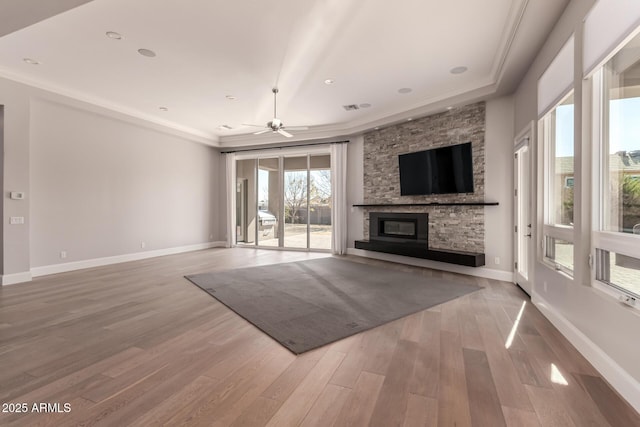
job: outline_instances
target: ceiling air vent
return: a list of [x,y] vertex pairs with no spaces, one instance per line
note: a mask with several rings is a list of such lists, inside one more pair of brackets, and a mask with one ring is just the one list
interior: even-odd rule
[[354,111],[359,109],[358,105],[352,104],[350,105],[344,105],[343,108],[347,111]]

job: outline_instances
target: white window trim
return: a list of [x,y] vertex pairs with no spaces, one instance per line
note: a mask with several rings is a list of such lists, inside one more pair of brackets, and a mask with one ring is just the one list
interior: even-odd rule
[[573,242],[574,238],[574,228],[570,226],[566,226],[543,224],[543,231],[544,235],[557,239],[566,241]]
[[[539,126],[541,137],[541,144],[543,152],[543,195],[542,199],[543,219],[542,229],[543,235],[542,242],[541,263],[551,269],[573,280],[573,270],[554,261],[546,256],[546,237],[548,237],[569,242],[574,244],[575,240],[575,231],[573,226],[552,223],[553,213],[553,198],[552,189],[555,171],[555,139],[552,150],[549,142],[555,137],[551,131],[550,114],[575,91],[572,85],[562,95],[553,106],[546,111],[543,117],[540,118],[541,130]],[[575,254],[573,262],[575,266]]]
[[[552,185],[553,185],[551,176],[555,173],[555,153],[556,143],[554,139],[553,154],[548,142],[554,136],[551,132],[551,126],[547,125],[546,121],[550,120],[550,113],[557,108],[570,96],[574,93],[574,88],[572,85],[556,103],[546,112],[544,116],[540,118],[543,156],[543,226],[554,227],[561,229],[573,229],[573,226],[560,225],[552,222],[553,215],[551,206],[553,205]],[[573,235],[570,239],[562,239],[572,242],[574,241]],[[575,174],[574,176],[574,185],[575,183]]]
[[603,231],[594,231],[592,240],[593,244],[593,249],[600,249],[636,258],[640,258],[640,235],[634,235],[626,233]]
[[[546,256],[546,237],[550,237],[555,239],[567,241],[573,244],[574,240],[574,228],[569,226],[557,226],[545,224],[543,226],[543,239],[542,262],[543,264],[552,269],[565,274],[568,278],[573,279],[573,270],[554,261],[547,257]],[[573,262],[575,266],[575,254]]]
[[310,155],[323,154],[330,154],[331,152],[330,144],[319,146],[300,147],[275,149],[253,150],[245,152],[239,151],[235,153],[235,160],[260,159],[273,158],[281,156],[289,157],[310,154]]
[[[591,122],[593,147],[592,164],[592,213],[591,256],[595,261],[597,249],[637,258],[640,245],[640,236],[617,232],[604,231],[607,213],[601,204],[605,194],[605,182],[603,178],[609,174],[609,164],[603,143],[605,136],[608,132],[608,122],[604,120],[602,106],[604,99],[604,63],[624,47],[625,41],[610,53],[591,74],[592,85],[588,85],[592,95]],[[592,288],[603,295],[619,300],[632,295],[619,287],[600,281],[596,279],[596,266],[594,262],[591,277]],[[625,305],[636,313],[640,313],[640,303],[636,303],[634,307]],[[638,33],[640,28],[633,33]]]

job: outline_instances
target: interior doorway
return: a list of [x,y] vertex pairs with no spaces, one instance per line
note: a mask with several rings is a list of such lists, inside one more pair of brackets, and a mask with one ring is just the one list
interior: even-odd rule
[[533,124],[521,132],[515,140],[514,155],[514,276],[514,282],[524,290],[527,294],[531,295],[531,280],[530,276],[533,234],[533,226],[531,212],[531,161]]

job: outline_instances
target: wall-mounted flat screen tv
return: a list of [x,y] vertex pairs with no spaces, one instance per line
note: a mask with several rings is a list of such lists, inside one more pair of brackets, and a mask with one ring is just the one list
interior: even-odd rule
[[419,195],[465,193],[474,193],[473,176],[472,143],[466,143],[442,147],[399,155],[399,164],[401,195]]

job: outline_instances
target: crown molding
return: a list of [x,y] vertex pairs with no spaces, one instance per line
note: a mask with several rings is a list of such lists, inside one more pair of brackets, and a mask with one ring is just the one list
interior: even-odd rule
[[137,124],[152,125],[152,129],[163,131],[170,134],[215,147],[219,147],[219,136],[169,121],[160,119],[150,114],[99,98],[87,94],[53,85],[43,81],[29,78],[0,68],[0,77],[44,92],[36,95],[38,98],[86,109],[99,113],[105,114],[105,110],[113,114],[106,114],[128,121],[133,118],[138,120]]
[[380,113],[372,118],[368,117],[358,121],[346,122],[323,126],[317,126],[305,131],[296,131],[293,138],[285,138],[277,134],[264,134],[260,135],[246,134],[233,135],[220,138],[220,148],[234,148],[288,142],[297,142],[320,139],[346,137],[360,134],[380,128],[406,122],[410,118],[414,119],[447,111],[449,107],[458,107],[490,98],[497,91],[498,85],[494,83],[484,85],[474,89],[451,92],[413,105],[406,109],[392,113]]

